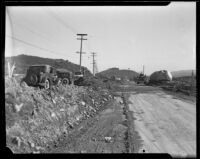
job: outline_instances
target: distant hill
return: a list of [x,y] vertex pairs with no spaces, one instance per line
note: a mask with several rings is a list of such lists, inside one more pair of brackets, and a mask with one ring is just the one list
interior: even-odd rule
[[125,78],[126,77],[130,80],[132,80],[136,78],[139,74],[137,72],[130,70],[122,70],[124,69],[120,70],[119,68],[111,68],[109,69],[108,69],[104,71],[100,72],[96,74],[97,78],[99,75],[99,77],[101,76],[105,77],[110,78],[113,76],[121,78]]
[[[21,55],[9,57],[6,57],[5,60],[5,74],[7,74],[8,68],[7,62],[10,61],[12,65],[14,62],[16,67],[14,73],[19,74],[25,74],[28,67],[28,66],[36,64],[47,64],[52,66],[56,68],[62,68],[67,69],[72,72],[79,71],[79,65],[73,63],[67,60],[60,59],[56,59],[44,58],[35,56],[25,55],[23,54]],[[91,72],[85,67],[84,66],[86,75],[91,76],[92,76]]]
[[[192,70],[181,70],[179,71],[175,71],[171,72],[171,73],[174,78],[181,77],[191,76],[192,74]],[[194,76],[196,76],[196,70],[193,70]]]

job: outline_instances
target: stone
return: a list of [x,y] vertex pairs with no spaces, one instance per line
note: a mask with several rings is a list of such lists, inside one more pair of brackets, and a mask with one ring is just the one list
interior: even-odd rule
[[82,100],[81,105],[85,106],[87,104],[83,101]]
[[95,100],[93,98],[92,100],[93,106],[95,104]]
[[19,148],[21,145],[21,139],[19,137],[15,137],[12,139],[12,143],[18,146]]
[[105,141],[108,143],[112,141],[110,140],[113,138],[109,137],[105,137]]
[[72,128],[74,127],[72,123],[70,122],[68,122],[69,127]]
[[52,101],[55,105],[56,103],[56,102],[53,98]]
[[51,117],[56,117],[56,114],[53,112],[52,111]]
[[95,139],[93,136],[92,141],[95,141],[96,143],[96,137]]
[[23,105],[23,103],[19,104],[20,105],[16,104],[15,107],[16,112],[19,112],[21,109]]
[[30,143],[32,148],[35,147],[35,144],[32,142]]
[[107,99],[105,98],[102,100],[107,101]]
[[40,146],[36,146],[35,149],[38,150],[45,149]]
[[87,153],[87,151],[86,150],[82,150],[79,152],[83,153]]
[[60,111],[63,112],[66,110],[63,108],[61,108]]

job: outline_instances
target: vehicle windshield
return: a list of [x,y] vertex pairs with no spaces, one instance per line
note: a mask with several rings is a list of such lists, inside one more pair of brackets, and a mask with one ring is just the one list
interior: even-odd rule
[[75,72],[75,75],[82,75],[82,73],[80,72]]
[[46,67],[44,66],[30,66],[28,70],[28,71],[41,72],[45,72],[46,71]]

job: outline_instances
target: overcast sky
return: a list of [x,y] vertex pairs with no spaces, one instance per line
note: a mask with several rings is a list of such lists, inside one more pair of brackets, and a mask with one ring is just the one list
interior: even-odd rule
[[82,64],[92,70],[92,61],[91,52],[97,52],[96,58],[99,72],[112,67],[117,67],[121,69],[127,69],[129,68],[138,72],[142,71],[142,66],[145,65],[145,73],[148,75],[155,71],[165,69],[171,71],[190,69],[195,69],[196,65],[196,2],[174,2],[167,6],[118,6],[93,6],[43,7],[21,7],[17,6],[13,7],[7,7],[6,14],[6,49],[5,56],[13,56],[21,54],[25,54],[43,57],[63,59],[68,60],[79,65],[79,56],[76,52],[80,50],[80,40],[77,40],[76,33],[83,33],[88,34],[87,40],[83,41],[83,51],[87,53],[83,55]]

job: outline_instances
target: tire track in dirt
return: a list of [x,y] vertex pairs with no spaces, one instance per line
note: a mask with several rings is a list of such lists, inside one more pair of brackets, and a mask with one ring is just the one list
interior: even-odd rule
[[127,153],[132,153],[134,150],[134,148],[132,144],[132,137],[130,129],[131,125],[130,120],[131,122],[130,116],[128,112],[128,108],[124,94],[122,93],[123,104],[124,104],[123,110],[123,114],[124,114],[126,119],[125,121],[126,127],[127,125],[127,130],[125,134],[125,141],[126,149]]
[[124,106],[123,111],[124,109],[124,113],[126,117],[126,123],[127,127],[126,138],[125,143],[126,141],[126,147],[127,153],[137,153],[139,149],[139,147],[141,147],[142,142],[141,138],[138,133],[139,132],[135,131],[134,120],[135,118],[133,117],[133,113],[134,112],[130,111],[128,104],[129,104],[129,100],[128,99],[130,95],[131,94],[126,92],[124,93],[125,92],[121,93],[123,95],[121,95],[123,100]]
[[175,99],[170,95],[161,91],[156,93],[145,93],[131,94],[129,99],[133,103],[129,105],[129,109],[133,111],[132,115],[138,118],[134,121],[136,129],[139,133],[143,141],[142,149],[146,149],[150,153],[168,153],[172,155],[186,156],[189,155],[195,156],[196,147],[195,145],[196,141],[195,134],[196,127],[195,126],[195,103],[184,101],[179,99]]

